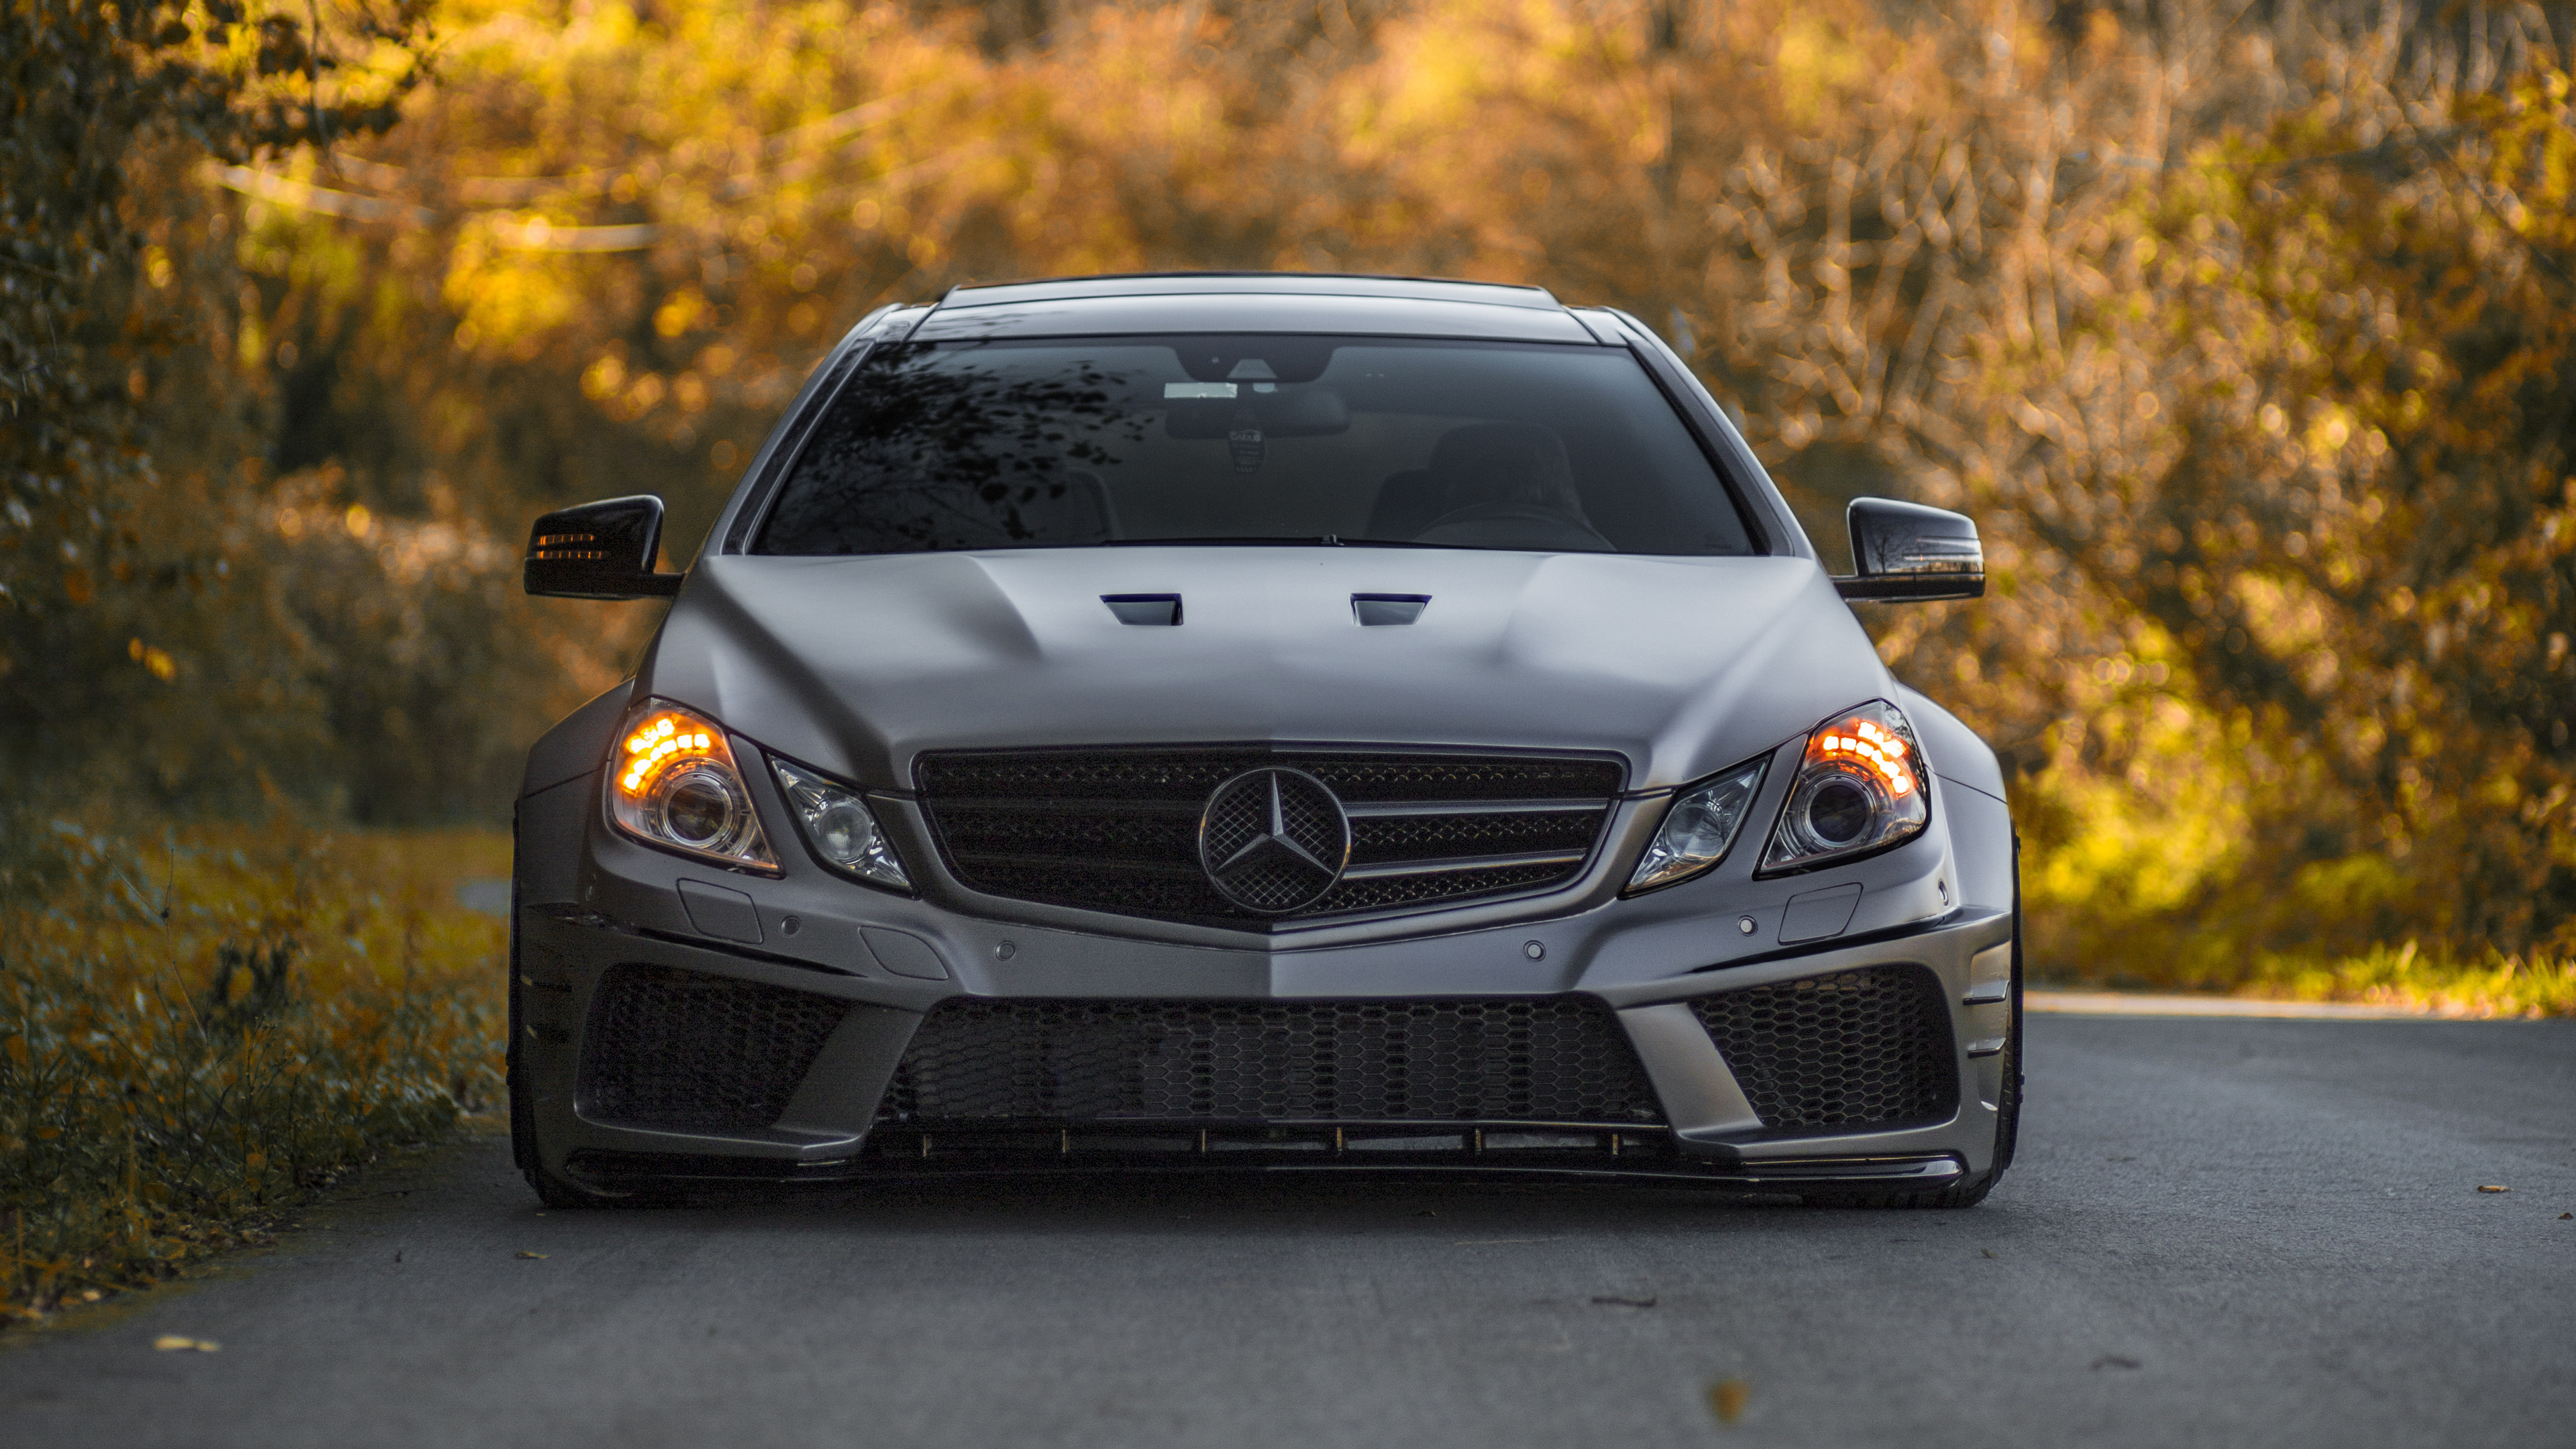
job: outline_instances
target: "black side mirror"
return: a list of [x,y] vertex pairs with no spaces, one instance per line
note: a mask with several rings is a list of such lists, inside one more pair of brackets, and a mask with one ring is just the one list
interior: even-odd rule
[[616,600],[676,595],[685,576],[655,572],[665,504],[657,496],[641,495],[590,503],[544,515],[534,523],[522,573],[525,592],[537,596]]
[[1986,589],[1981,547],[1974,523],[1964,515],[1900,501],[1865,497],[1851,501],[1847,516],[1856,570],[1855,576],[1833,580],[1843,599],[1870,601],[1915,601],[1982,597]]

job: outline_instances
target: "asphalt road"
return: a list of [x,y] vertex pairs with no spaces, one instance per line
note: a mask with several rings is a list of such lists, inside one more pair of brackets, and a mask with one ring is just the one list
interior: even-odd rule
[[[637,1213],[539,1213],[493,1140],[378,1173],[286,1245],[132,1311],[0,1348],[0,1444],[157,1446],[1184,1445],[1556,1446],[1706,1444],[2576,1445],[2576,1042],[2576,1025],[2034,1017],[2023,1159],[1982,1209],[1897,1214],[1727,1205],[1694,1194],[1589,1188],[1286,1181],[927,1187]],[[1730,1379],[1743,1391],[1737,1422],[1721,1424],[1710,1391]],[[220,1352],[155,1352],[160,1334],[216,1340]]]

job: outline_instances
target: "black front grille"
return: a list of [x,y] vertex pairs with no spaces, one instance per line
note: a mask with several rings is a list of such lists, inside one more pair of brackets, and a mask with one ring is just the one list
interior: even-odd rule
[[[1547,889],[1577,877],[1595,847],[1625,775],[1616,760],[1510,755],[1428,755],[1230,747],[926,753],[916,768],[922,806],[952,871],[964,885],[989,894],[1110,912],[1262,929],[1324,917]],[[1352,837],[1348,872],[1323,898],[1278,916],[1241,909],[1211,888],[1200,863],[1198,833],[1202,810],[1217,785],[1262,766],[1286,766],[1320,779],[1348,809]]]
[[1449,1122],[1662,1123],[1661,1108],[1624,1032],[1607,1007],[1586,997],[1305,1002],[1169,1002],[951,999],[929,1013],[906,1051],[878,1116],[885,1123],[991,1125],[1010,1121]]
[[847,1008],[842,1001],[782,988],[654,966],[626,965],[613,968],[600,987],[582,1052],[580,1101],[584,1115],[603,1122],[677,1130],[718,1132],[758,1130],[776,1122]]
[[1919,964],[1865,968],[1695,998],[1690,1003],[1766,1127],[1777,1129],[1857,1128],[1945,1120],[1957,1109],[1958,1085],[1950,1017],[1937,975]]

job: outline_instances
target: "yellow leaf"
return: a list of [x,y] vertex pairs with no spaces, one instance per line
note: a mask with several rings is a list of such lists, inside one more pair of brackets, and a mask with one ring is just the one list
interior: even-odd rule
[[1737,1422],[1747,1406],[1750,1392],[1749,1384],[1741,1379],[1729,1378],[1712,1385],[1708,1392],[1708,1399],[1712,1410],[1722,1424],[1731,1425]]

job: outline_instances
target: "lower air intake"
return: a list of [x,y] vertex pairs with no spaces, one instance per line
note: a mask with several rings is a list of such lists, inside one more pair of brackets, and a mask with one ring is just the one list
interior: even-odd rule
[[1924,966],[1905,965],[1866,968],[1695,998],[1689,1004],[1718,1047],[1764,1126],[1776,1129],[1852,1129],[1947,1119],[1957,1109],[1958,1085],[1950,1017],[1938,977]]
[[952,999],[933,1010],[915,1034],[879,1113],[880,1122],[982,1124],[1010,1121],[1376,1121],[1662,1123],[1664,1115],[1624,1033],[1608,1008],[1587,998],[1546,998],[1316,1002],[1151,1002]]
[[625,964],[612,969],[600,988],[582,1050],[581,1112],[594,1120],[642,1127],[705,1132],[754,1131],[775,1124],[847,1007],[842,1001],[771,986],[661,967]]

